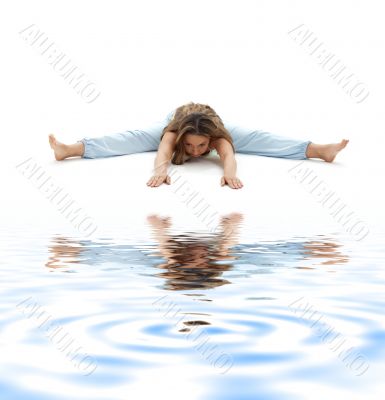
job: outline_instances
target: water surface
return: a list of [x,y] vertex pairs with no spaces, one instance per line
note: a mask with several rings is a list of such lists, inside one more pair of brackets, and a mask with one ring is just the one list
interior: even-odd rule
[[263,232],[256,231],[244,243],[239,240],[245,216],[234,213],[223,217],[218,234],[174,230],[171,219],[152,215],[147,218],[148,242],[136,243],[134,231],[90,240],[57,232],[44,234],[6,230],[2,230],[0,326],[1,362],[0,394],[2,399],[110,399],[147,398],[156,394],[158,398],[219,399],[279,399],[324,398],[337,394],[354,398],[377,398],[380,388],[379,371],[383,371],[385,332],[384,316],[384,237],[372,236],[362,243],[337,233],[263,240]]

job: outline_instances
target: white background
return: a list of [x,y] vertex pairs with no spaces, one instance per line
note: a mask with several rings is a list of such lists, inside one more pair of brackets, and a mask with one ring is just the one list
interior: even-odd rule
[[[70,1],[12,1],[0,6],[1,72],[0,76],[1,118],[0,170],[1,178],[0,215],[1,229],[11,232],[52,232],[76,236],[79,232],[45,198],[35,185],[21,174],[16,166],[30,157],[92,217],[98,226],[97,237],[135,234],[144,240],[150,235],[145,223],[147,214],[154,213],[171,216],[174,226],[191,232],[195,229],[205,230],[205,225],[194,216],[173,191],[173,185],[149,189],[145,183],[151,175],[155,152],[95,160],[73,159],[57,163],[48,144],[48,133],[54,133],[62,142],[71,143],[82,138],[139,128],[162,118],[174,108],[189,101],[209,104],[224,118],[271,132],[320,143],[336,142],[348,137],[350,143],[333,164],[309,159],[306,165],[369,227],[371,234],[383,229],[385,220],[383,186],[384,169],[384,54],[385,34],[384,15],[381,1],[243,1],[209,0],[179,1]],[[288,172],[298,161],[237,154],[238,174],[245,186],[241,191],[219,186],[222,168],[212,160],[201,160],[178,168],[183,177],[218,214],[237,211],[245,215],[245,225],[240,242],[257,239],[246,232],[253,230],[261,239],[281,239],[285,236],[344,233],[344,229]],[[371,95],[359,105],[343,91],[304,49],[289,36],[287,32],[304,23],[328,50],[336,55],[369,89]],[[34,23],[102,92],[95,102],[88,104],[18,32]],[[199,387],[184,379],[184,370],[163,370],[163,374],[155,370],[149,385],[148,373],[137,383],[143,397],[155,389],[160,393],[172,385],[174,392],[188,398],[197,398]],[[312,398],[326,398],[337,393],[316,384],[301,389],[310,391]],[[44,385],[33,375],[22,384]],[[55,380],[50,386],[62,388]],[[369,234],[364,244],[372,243]]]
[[[141,127],[161,118],[176,107],[189,101],[209,104],[224,118],[271,132],[321,143],[336,142],[349,137],[350,143],[333,164],[313,160],[306,162],[373,231],[383,226],[384,217],[382,192],[384,139],[384,27],[380,1],[170,1],[16,1],[0,8],[2,57],[0,78],[1,88],[1,169],[2,191],[0,213],[4,226],[21,224],[36,229],[46,224],[75,233],[73,227],[15,167],[30,156],[98,222],[100,236],[106,230],[143,224],[146,215],[153,212],[172,216],[176,225],[200,224],[172,192],[172,185],[149,189],[145,184],[151,175],[155,152],[95,160],[73,159],[57,163],[48,144],[48,134],[53,133],[63,142],[72,143],[86,136],[97,136]],[[246,214],[246,224],[266,228],[316,232],[343,229],[287,171],[298,161],[237,154],[238,175],[245,185],[240,191],[220,186],[221,165],[205,160],[179,167],[186,178],[219,213],[238,211]],[[358,105],[287,32],[303,23],[370,91],[369,97]],[[93,103],[87,103],[18,32],[34,23],[96,86],[101,94]]]

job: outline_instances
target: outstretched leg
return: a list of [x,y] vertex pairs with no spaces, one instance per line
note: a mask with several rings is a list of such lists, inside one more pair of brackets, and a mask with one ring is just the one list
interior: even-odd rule
[[295,159],[319,158],[331,163],[339,151],[343,149],[347,144],[348,140],[343,139],[340,143],[326,144],[316,144],[308,140],[295,139],[270,133],[262,130],[257,130],[243,126],[236,125],[228,121],[223,120],[225,127],[231,134],[236,152],[247,154],[253,154],[263,156],[275,157]]
[[51,147],[54,151],[56,160],[63,160],[66,158],[79,156],[85,158],[98,158],[114,156],[118,156],[157,150],[159,145],[162,131],[171,119],[173,112],[171,112],[165,118],[154,123],[144,129],[130,130],[123,132],[92,138],[86,137],[73,144],[69,145],[59,142],[53,134],[49,135],[49,142]]

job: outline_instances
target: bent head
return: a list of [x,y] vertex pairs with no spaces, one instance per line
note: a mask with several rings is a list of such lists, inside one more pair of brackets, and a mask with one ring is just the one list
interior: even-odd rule
[[209,150],[210,138],[204,135],[194,134],[186,134],[183,141],[184,147],[186,154],[194,157],[198,157],[205,153]]
[[224,126],[222,121],[216,113],[209,107],[210,113],[202,112],[190,112],[184,115],[183,106],[175,112],[173,120],[163,129],[163,134],[168,130],[177,133],[175,144],[174,153],[171,161],[174,164],[179,165],[184,163],[186,155],[194,157],[199,157],[208,154],[210,150],[210,142],[223,137],[233,145],[231,136]]
[[196,157],[206,154],[209,152],[210,139],[218,134],[218,127],[210,117],[200,112],[193,112],[181,119],[179,123],[178,130],[179,133],[176,145],[176,151],[179,156],[176,157],[178,164],[178,159],[185,154],[189,156]]

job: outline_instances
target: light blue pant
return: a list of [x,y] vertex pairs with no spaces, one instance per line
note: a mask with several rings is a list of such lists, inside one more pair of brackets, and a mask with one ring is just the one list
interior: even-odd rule
[[[143,129],[131,130],[99,137],[92,138],[86,137],[81,140],[85,147],[83,158],[95,158],[126,155],[136,153],[152,151],[157,151],[163,129],[172,118],[174,111],[172,111],[162,120],[156,121]],[[295,159],[306,159],[306,150],[308,145],[311,141],[294,139],[259,130],[252,129],[234,124],[222,119],[225,127],[231,135],[236,152],[240,153],[257,155],[262,156],[277,157]]]

